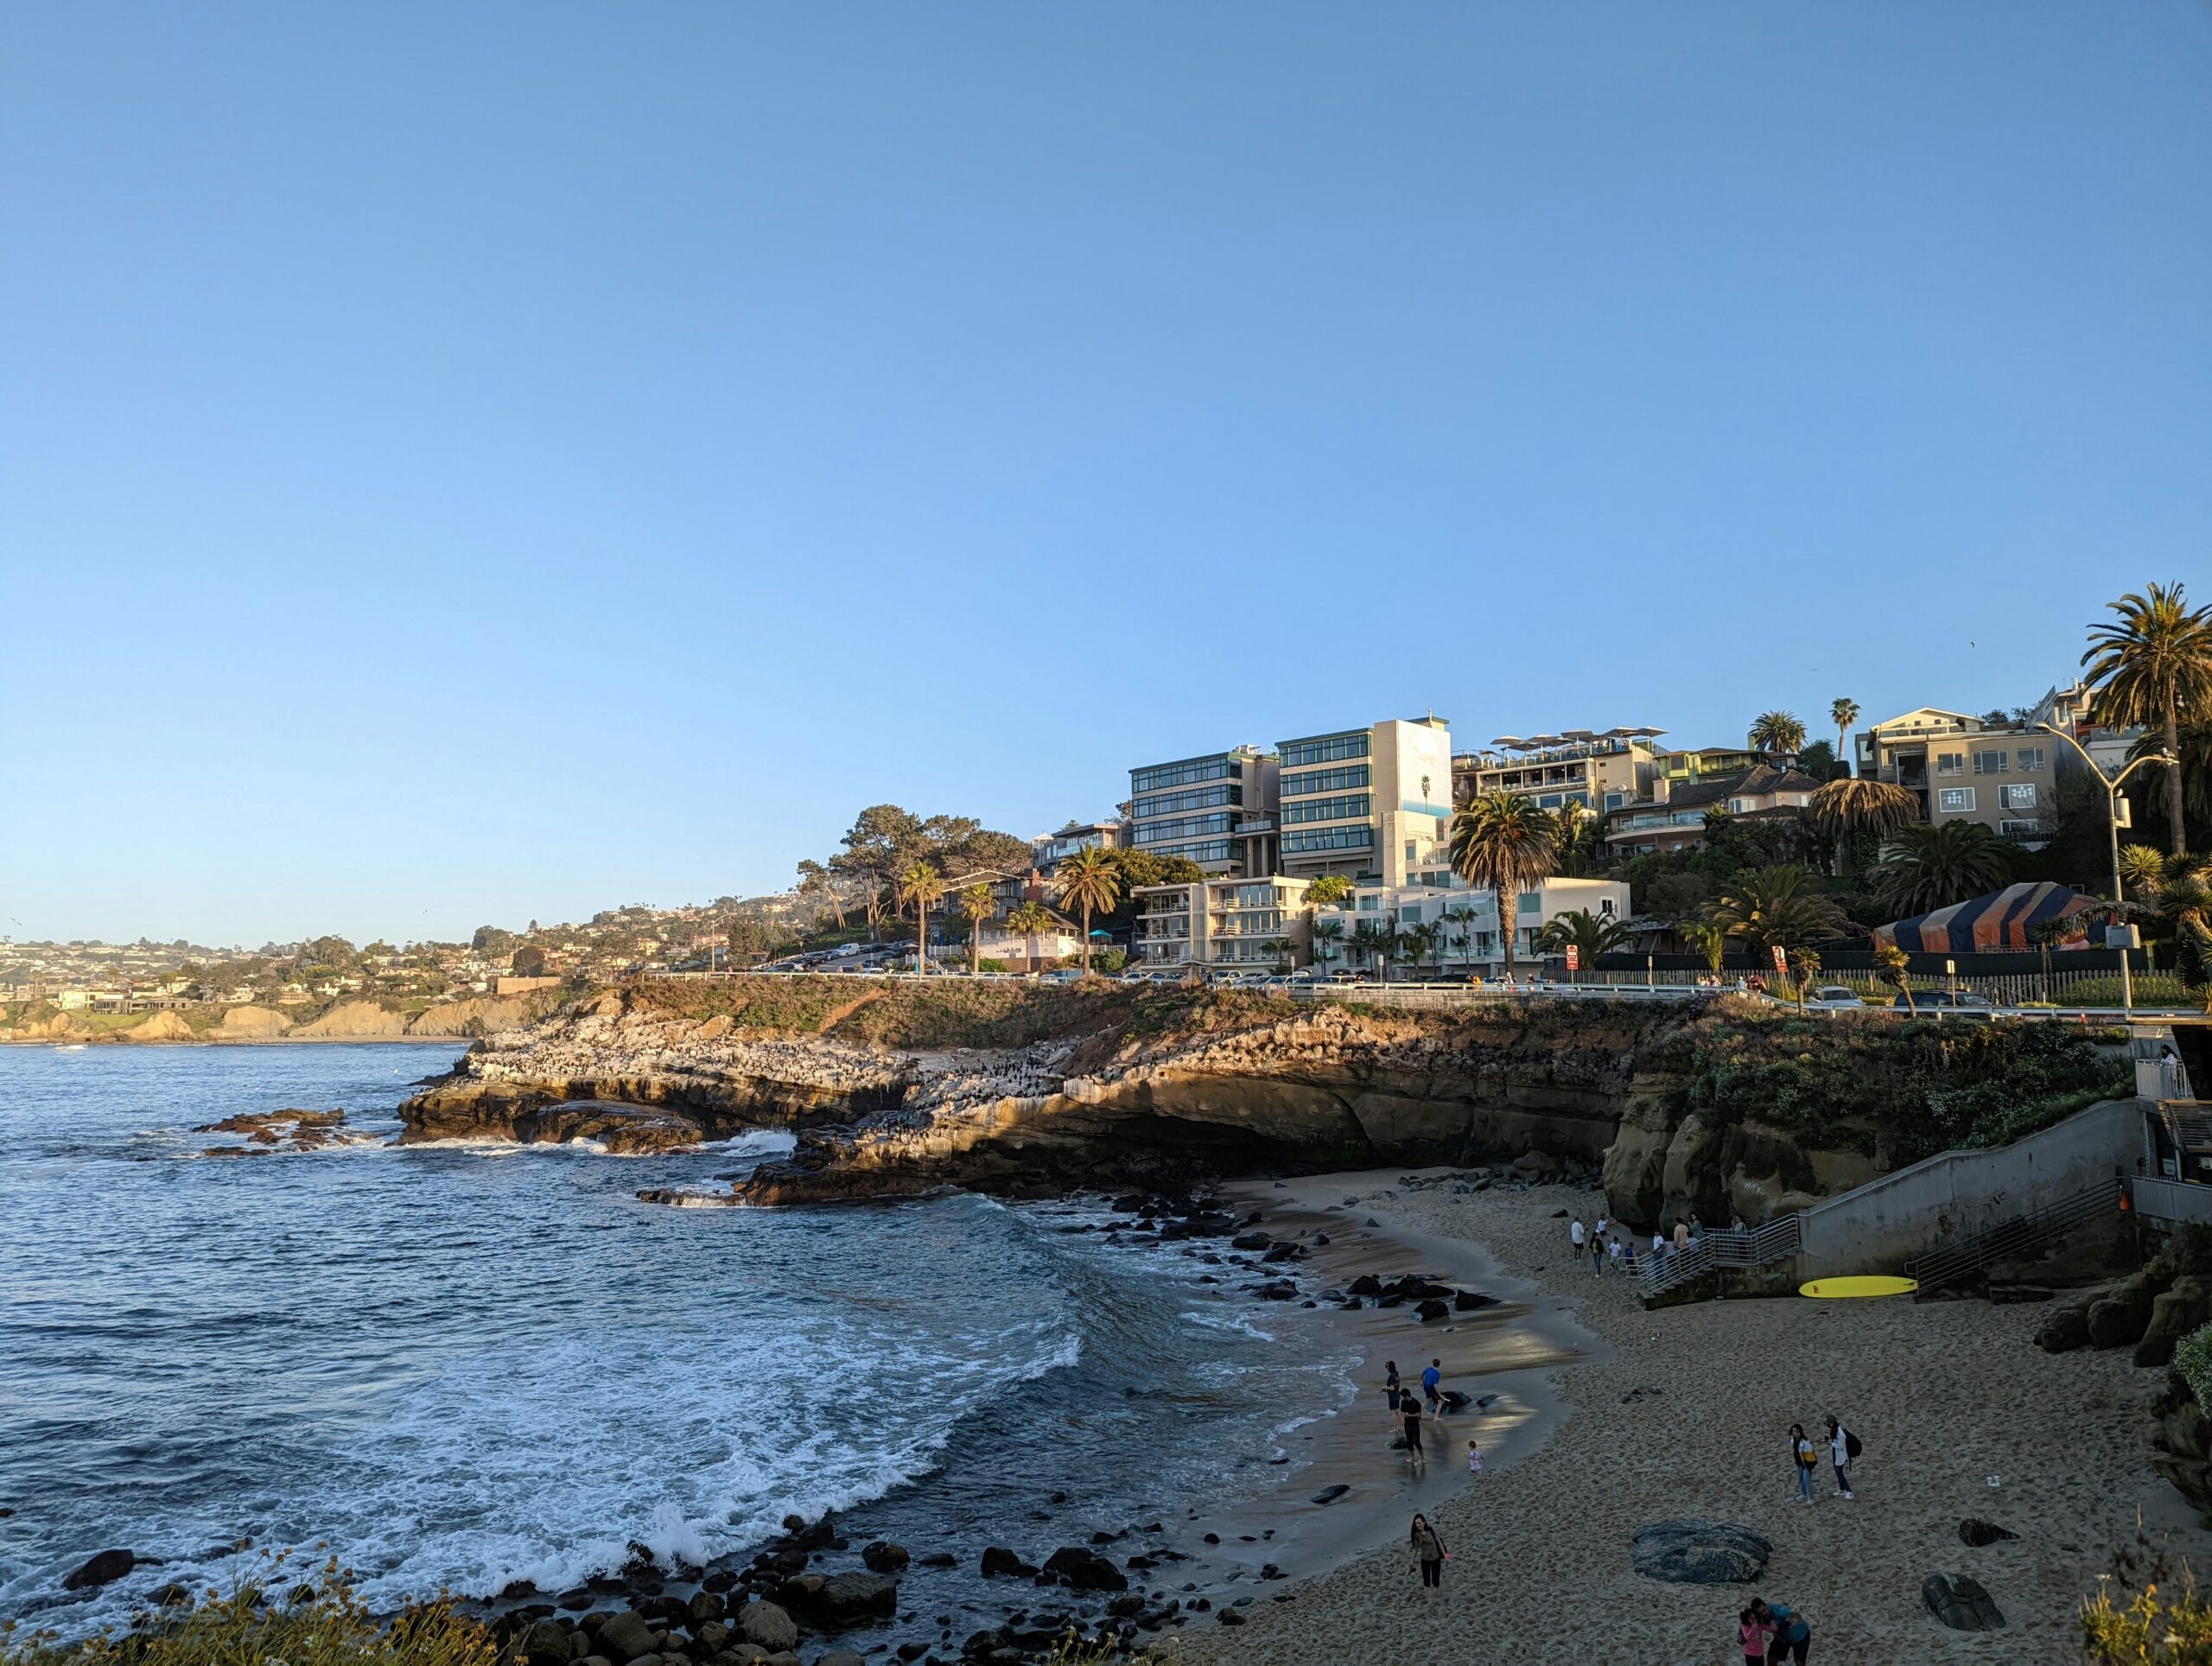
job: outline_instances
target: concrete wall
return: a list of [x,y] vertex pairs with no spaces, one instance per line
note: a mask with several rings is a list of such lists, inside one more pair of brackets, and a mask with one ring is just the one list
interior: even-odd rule
[[2051,1127],[2001,1148],[1947,1151],[1802,1211],[1798,1272],[1803,1278],[1860,1272],[1895,1272],[1902,1262],[2078,1193],[2101,1180],[2136,1174],[2145,1146],[2143,1101],[2102,1101]]

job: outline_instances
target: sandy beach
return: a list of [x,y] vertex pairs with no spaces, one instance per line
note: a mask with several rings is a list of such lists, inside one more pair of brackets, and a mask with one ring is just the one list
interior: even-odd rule
[[[1275,1516],[1287,1583],[1255,1593],[1237,1627],[1208,1620],[1182,1634],[1183,1659],[1228,1666],[1360,1661],[1383,1666],[1552,1660],[1643,1666],[1736,1661],[1736,1612],[1755,1593],[1801,1607],[1814,1625],[1814,1660],[2021,1663],[2075,1660],[2078,1605],[2120,1556],[2167,1555],[2212,1569],[2212,1537],[2151,1466],[2149,1404],[2164,1373],[2133,1367],[2125,1351],[2046,1355],[2031,1339],[2044,1308],[1968,1301],[1735,1301],[1644,1313],[1626,1278],[1599,1278],[1568,1256],[1565,1208],[1592,1219],[1604,1202],[1594,1190],[1546,1186],[1515,1192],[1397,1192],[1393,1174],[1322,1176],[1272,1192],[1269,1230],[1318,1230],[1403,1269],[1408,1249],[1433,1269],[1520,1304],[1509,1326],[1525,1358],[1483,1362],[1484,1327],[1435,1340],[1394,1310],[1357,1327],[1414,1376],[1416,1357],[1445,1352],[1450,1383],[1502,1398],[1489,1412],[1444,1422],[1451,1447],[1417,1482],[1393,1452],[1379,1395],[1368,1392],[1322,1429]],[[1630,1538],[1640,1525],[1682,1516],[1741,1523],[1773,1542],[1766,1576],[1753,1587],[1665,1585],[1630,1570]],[[1824,1466],[1817,1505],[1799,1504],[1786,1451],[1788,1427],[1834,1411],[1866,1441],[1852,1502],[1840,1500]],[[1969,1573],[1986,1585],[2010,1624],[1982,1635],[1950,1631],[1924,1612],[1918,1593],[1929,1573]],[[1430,1510],[1452,1553],[1441,1593],[1424,1593],[1399,1541],[1414,1508]],[[1971,1516],[2012,1529],[2019,1540],[1971,1549],[1956,1530]],[[1485,1474],[1465,1485],[1464,1443],[1470,1424],[1484,1442]],[[1306,1500],[1337,1482],[1355,1491],[1326,1508]],[[1380,1377],[1382,1353],[1372,1351],[1362,1379]]]

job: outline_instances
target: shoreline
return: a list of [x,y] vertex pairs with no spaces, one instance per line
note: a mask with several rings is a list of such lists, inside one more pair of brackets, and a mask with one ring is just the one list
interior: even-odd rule
[[461,1046],[464,1051],[477,1038],[463,1035],[439,1036],[374,1034],[354,1036],[327,1035],[312,1036],[204,1037],[130,1040],[123,1033],[76,1038],[0,1038],[0,1046],[73,1051],[79,1047],[124,1046],[130,1049],[340,1045]]

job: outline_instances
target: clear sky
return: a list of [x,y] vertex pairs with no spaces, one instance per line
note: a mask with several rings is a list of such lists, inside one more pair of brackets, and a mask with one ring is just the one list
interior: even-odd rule
[[2027,704],[2075,667],[2086,626],[2120,590],[2177,578],[2212,601],[2212,7],[2193,3],[1299,6],[52,3],[11,7],[0,45],[0,933],[257,942],[325,931],[404,938],[779,888],[871,801],[971,815],[1022,835],[1110,810],[1133,764],[1435,709],[1458,739],[1651,722],[1682,742],[1725,742],[1777,704],[1821,731],[1839,694],[1867,710]]

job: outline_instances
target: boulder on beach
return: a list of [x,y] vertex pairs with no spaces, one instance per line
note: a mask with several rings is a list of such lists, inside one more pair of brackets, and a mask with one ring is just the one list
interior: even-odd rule
[[1070,1546],[1058,1548],[1046,1561],[1042,1573],[1076,1590],[1122,1592],[1128,1589],[1126,1575],[1109,1560],[1087,1548]]
[[771,1652],[796,1649],[798,1637],[798,1626],[785,1610],[772,1601],[758,1599],[747,1602],[739,1612],[736,1623],[739,1634],[748,1643]]
[[896,1616],[897,1585],[893,1579],[870,1572],[847,1572],[828,1576],[810,1603],[808,1616],[818,1624],[831,1629],[843,1629],[887,1621]]
[[905,1547],[889,1541],[875,1541],[864,1547],[861,1553],[863,1563],[870,1570],[877,1574],[892,1574],[905,1569],[911,1560],[910,1554]]
[[1420,1301],[1416,1308],[1416,1315],[1422,1323],[1447,1317],[1451,1311],[1449,1305],[1442,1299],[1432,1298]]
[[1934,1574],[1924,1579],[1922,1589],[1923,1604],[1936,1619],[1954,1630],[1974,1631],[2004,1628],[2007,1623],[1986,1589],[1968,1575]]
[[2018,1535],[1995,1523],[1977,1518],[1966,1518],[1960,1523],[1958,1530],[1961,1540],[1969,1546],[1980,1548],[2003,1541],[2018,1540]]
[[634,1661],[655,1651],[654,1630],[645,1616],[633,1608],[615,1612],[601,1625],[598,1635],[599,1646],[612,1660],[620,1662]]
[[1649,1524],[1635,1533],[1631,1564],[1637,1574],[1663,1582],[1698,1584],[1744,1583],[1758,1578],[1772,1550],[1765,1538],[1742,1526],[1694,1519],[1676,1519]]
[[1016,1552],[1007,1548],[993,1546],[986,1548],[981,1555],[980,1573],[986,1576],[1031,1576],[1038,1571],[1036,1567],[1025,1562]]
[[63,1580],[63,1589],[70,1591],[96,1587],[108,1584],[128,1574],[137,1563],[134,1553],[126,1548],[111,1548],[97,1553]]

